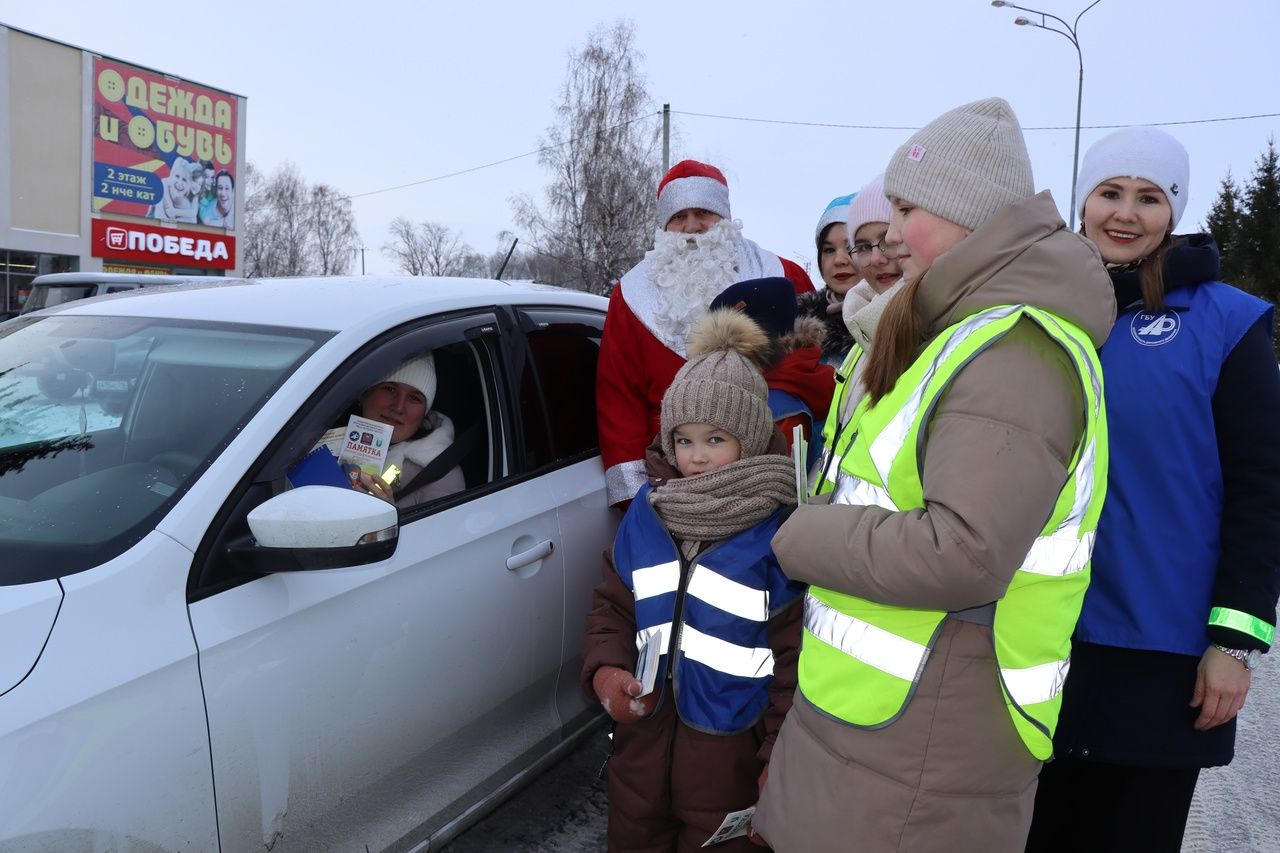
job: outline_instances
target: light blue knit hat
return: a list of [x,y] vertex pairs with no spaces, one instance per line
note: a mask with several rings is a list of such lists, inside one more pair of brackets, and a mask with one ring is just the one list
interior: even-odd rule
[[854,193],[846,195],[840,196],[832,200],[824,210],[818,222],[815,232],[815,240],[819,240],[824,229],[831,224],[847,222],[849,207],[858,193]]

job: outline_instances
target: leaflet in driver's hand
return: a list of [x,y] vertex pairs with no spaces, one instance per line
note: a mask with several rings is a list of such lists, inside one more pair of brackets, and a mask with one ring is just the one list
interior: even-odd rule
[[391,425],[352,414],[342,438],[342,444],[337,456],[339,463],[350,479],[355,480],[361,472],[376,478],[381,476],[386,463],[393,430]]

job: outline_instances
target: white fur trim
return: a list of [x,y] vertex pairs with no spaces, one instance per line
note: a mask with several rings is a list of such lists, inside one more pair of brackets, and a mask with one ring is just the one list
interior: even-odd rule
[[691,176],[672,180],[665,185],[657,201],[658,226],[663,228],[677,212],[691,208],[701,208],[718,214],[725,219],[731,218],[728,189],[727,185],[714,178],[703,176]]
[[[746,238],[740,238],[736,254],[736,268],[708,294],[699,294],[699,305],[689,311],[689,316],[674,318],[666,316],[670,293],[654,283],[650,275],[650,254],[621,278],[622,297],[637,319],[666,347],[684,358],[689,330],[706,311],[712,300],[729,286],[739,281],[759,278],[783,276],[784,272],[780,259]],[[741,227],[726,220],[719,224],[730,224]]]
[[404,441],[392,445],[387,454],[387,462],[401,467],[406,459],[423,468],[454,443],[455,432],[451,419],[442,413],[434,411],[428,414],[427,423],[432,427],[432,431],[422,438]]

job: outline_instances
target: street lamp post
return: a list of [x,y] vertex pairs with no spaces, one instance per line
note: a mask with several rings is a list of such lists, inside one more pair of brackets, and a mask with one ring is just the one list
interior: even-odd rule
[[[1069,24],[1063,19],[1048,13],[1001,0],[991,0],[991,6],[999,8],[1003,7],[1015,9],[1039,16],[1039,23],[1027,17],[1020,16],[1014,20],[1015,25],[1034,27],[1062,35],[1070,41],[1077,52],[1079,73],[1078,82],[1072,181],[1069,203],[1070,212],[1069,217],[1071,230],[1075,230],[1076,210],[1075,198],[1078,170],[1083,84],[1083,60],[1077,33],[1078,23],[1082,16],[1102,0],[1094,0],[1077,15],[1073,24]],[[1062,29],[1048,23],[1049,18],[1061,25]]]

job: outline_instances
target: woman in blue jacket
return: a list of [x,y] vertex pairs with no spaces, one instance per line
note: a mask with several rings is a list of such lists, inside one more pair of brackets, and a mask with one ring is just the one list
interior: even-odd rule
[[1228,764],[1234,755],[1235,717],[1246,700],[1254,666],[1274,640],[1280,561],[1280,382],[1271,345],[1274,306],[1218,280],[1218,249],[1209,235],[1172,236],[1187,201],[1189,168],[1186,150],[1168,134],[1152,128],[1126,128],[1101,139],[1084,156],[1076,201],[1085,235],[1097,245],[1111,275],[1120,314],[1101,352],[1110,435],[1109,491],[1097,531],[1092,580],[1079,621],[1055,744],[1055,759],[1041,774],[1028,850],[1179,850],[1199,769]]

